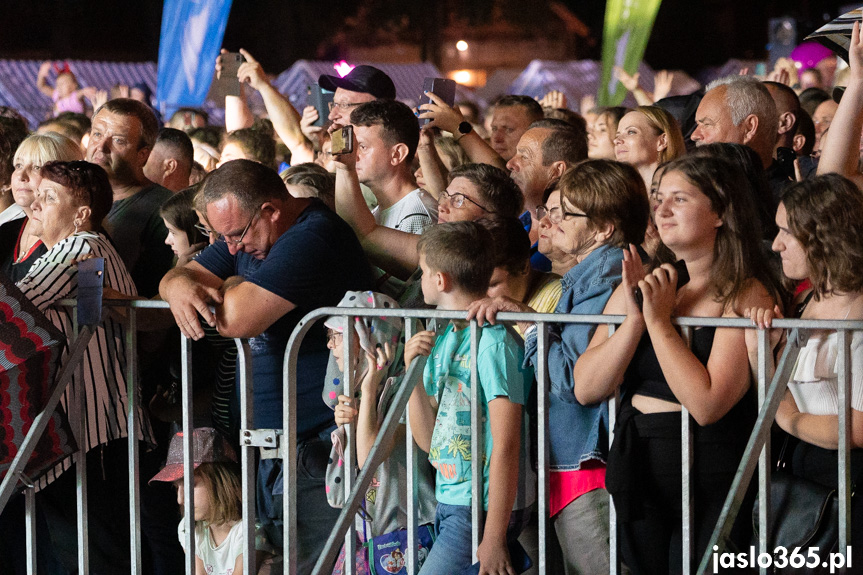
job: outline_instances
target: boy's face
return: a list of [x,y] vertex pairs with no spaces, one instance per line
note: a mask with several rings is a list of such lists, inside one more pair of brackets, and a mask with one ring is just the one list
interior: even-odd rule
[[429,305],[438,306],[440,291],[437,282],[437,272],[429,267],[426,262],[425,254],[421,253],[419,259],[420,267],[422,271],[421,287],[425,303]]

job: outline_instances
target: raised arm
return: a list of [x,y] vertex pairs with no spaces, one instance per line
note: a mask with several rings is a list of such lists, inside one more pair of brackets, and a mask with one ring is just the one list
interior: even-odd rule
[[436,137],[433,130],[424,126],[420,132],[419,144],[417,150],[417,157],[426,183],[425,188],[435,199],[439,198],[442,191],[446,189],[448,172],[437,151],[435,144]]
[[613,335],[609,338],[607,325],[598,325],[587,349],[577,360],[573,369],[574,392],[577,401],[583,405],[595,404],[608,398],[622,384],[625,372],[633,356],[645,329],[645,320],[634,299],[633,290],[644,273],[641,261],[636,247],[630,246],[629,250],[624,251],[622,281],[612,294],[603,313],[611,315],[627,314],[624,322],[618,326]]
[[[410,398],[408,406],[410,416],[411,430],[414,439],[419,447],[427,453],[430,451],[431,441],[435,423],[437,410],[434,399],[427,394],[423,382],[419,382],[414,389]],[[431,331],[423,331],[416,334],[406,343],[404,353],[406,368],[410,366],[411,362],[419,355],[429,356],[435,340],[435,334]]]
[[370,260],[373,264],[398,277],[405,279],[414,271],[419,264],[417,246],[420,236],[378,225],[363,198],[354,164],[354,154],[340,156],[336,164],[336,189],[335,200],[337,213],[353,228]]
[[460,111],[447,105],[444,101],[432,93],[427,93],[432,102],[419,107],[420,114],[419,118],[423,119],[427,118],[432,120],[426,127],[437,127],[448,132],[452,133],[457,142],[464,150],[471,162],[489,164],[506,170],[506,163],[490,145],[473,130],[465,135],[461,135],[458,130],[459,124],[465,121]]
[[863,132],[863,39],[861,41],[860,22],[855,22],[848,51],[850,70],[847,87],[839,104],[829,130],[823,137],[822,152],[817,171],[818,175],[834,172],[852,180],[859,187],[863,188],[863,176],[858,169],[860,139]]
[[615,66],[614,70],[620,82],[627,90],[631,92],[639,105],[646,106],[652,105],[654,101],[653,95],[642,88],[639,82],[640,75],[637,71],[634,75],[629,75],[623,68]]
[[[378,388],[395,356],[395,350],[391,344],[386,342],[383,347],[376,350],[376,355],[372,355],[366,352],[366,373],[361,385],[363,401],[360,402],[357,426],[357,466],[362,468],[377,438],[380,427],[377,400],[377,394]],[[383,446],[385,458],[388,458],[394,446],[395,435],[388,444]]]
[[241,83],[247,83],[261,94],[270,119],[276,132],[291,152],[293,164],[314,161],[314,151],[311,143],[302,132],[300,124],[301,116],[288,99],[278,92],[267,79],[262,66],[244,49],[239,50],[246,60],[240,67],[238,71],[238,77]]
[[[248,106],[246,102],[245,93],[245,89],[242,83],[240,84],[240,96],[226,95],[225,100],[225,126],[227,133],[240,129],[251,127],[254,123],[255,118]],[[216,59],[215,68],[217,78],[221,78],[222,68],[222,55],[227,54],[227,50],[223,48],[220,52]]]
[[41,64],[38,72],[36,85],[39,91],[50,98],[53,98],[54,89],[48,83],[47,78],[50,72],[51,66],[51,61],[46,61]]
[[[748,364],[748,355],[743,330],[728,328],[716,330],[709,358],[706,366],[701,363],[671,323],[671,314],[675,304],[677,275],[671,264],[664,264],[639,284],[644,294],[644,317],[657,359],[670,389],[682,406],[686,407],[699,425],[708,425],[719,420],[744,396],[750,385],[750,370],[740,368]],[[753,282],[739,300],[740,307],[771,307],[775,302],[761,283]],[[734,316],[730,310],[725,316]]]

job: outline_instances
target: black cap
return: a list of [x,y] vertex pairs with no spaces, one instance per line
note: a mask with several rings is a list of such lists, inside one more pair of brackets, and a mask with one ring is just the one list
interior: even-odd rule
[[396,89],[390,77],[380,70],[372,66],[360,65],[343,77],[328,75],[321,75],[318,82],[321,87],[327,90],[334,91],[339,88],[356,92],[368,93],[379,99],[396,99]]

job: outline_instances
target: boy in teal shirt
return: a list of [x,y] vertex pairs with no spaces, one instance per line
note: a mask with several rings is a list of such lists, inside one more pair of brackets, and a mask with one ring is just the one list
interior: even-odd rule
[[[438,502],[435,525],[437,533],[435,544],[421,570],[422,575],[457,573],[471,564],[471,486],[470,365],[470,328],[466,322],[452,321],[439,336],[430,331],[419,332],[405,346],[405,360],[408,365],[418,355],[430,356],[424,371],[424,388],[415,387],[409,403],[412,433],[419,447],[429,453],[429,460],[436,469],[436,495]],[[525,449],[526,425],[524,407],[533,377],[531,371],[522,368],[523,350],[519,341],[502,325],[482,327],[476,358],[483,422],[483,507],[487,513],[482,540],[477,552],[481,573],[513,573],[507,542],[514,542],[527,519],[525,509],[533,500],[533,483]],[[491,236],[482,226],[473,222],[457,222],[432,226],[425,231],[419,243],[423,295],[426,303],[444,310],[466,310],[472,301],[485,297],[493,269]]]

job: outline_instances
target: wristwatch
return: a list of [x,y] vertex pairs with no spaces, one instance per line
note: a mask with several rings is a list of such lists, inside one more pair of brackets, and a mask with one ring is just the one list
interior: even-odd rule
[[459,135],[456,141],[458,141],[462,137],[470,133],[473,129],[472,125],[467,121],[463,121],[458,125],[457,130]]

